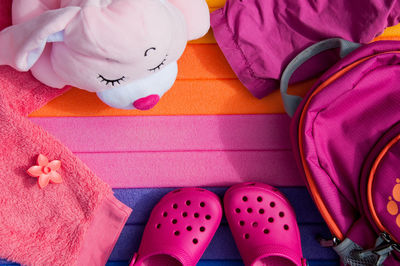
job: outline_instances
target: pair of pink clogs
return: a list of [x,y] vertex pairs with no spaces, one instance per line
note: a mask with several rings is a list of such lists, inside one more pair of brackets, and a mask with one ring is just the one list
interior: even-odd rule
[[[245,264],[257,266],[268,265],[274,266],[293,265],[307,265],[302,255],[300,236],[294,212],[287,199],[275,188],[261,183],[246,183],[231,187],[224,196],[224,206],[226,217],[238,248]],[[130,265],[141,266],[194,266],[200,259],[216,231],[220,223],[222,215],[222,208],[219,198],[212,192],[198,188],[183,188],[168,193],[154,208],[145,229],[138,253],[134,257]]]

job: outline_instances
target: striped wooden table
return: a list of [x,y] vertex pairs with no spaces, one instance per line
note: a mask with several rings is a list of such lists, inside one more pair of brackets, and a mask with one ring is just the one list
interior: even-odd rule
[[[210,30],[204,38],[189,43],[185,52],[179,62],[179,74],[175,84],[154,109],[145,112],[113,109],[103,104],[94,94],[77,89],[72,89],[30,115],[32,121],[40,125],[57,137],[92,169],[102,179],[112,186],[118,198],[134,210],[110,258],[108,266],[126,265],[130,257],[138,248],[144,226],[152,208],[160,198],[174,187],[187,186],[199,186],[207,188],[221,196],[229,185],[247,181],[258,181],[277,186],[288,196],[297,214],[304,254],[312,265],[338,265],[338,260],[332,250],[320,247],[315,238],[321,235],[329,238],[329,232],[311,200],[296,169],[289,141],[289,119],[284,113],[279,91],[261,100],[254,98],[241,84],[224,58]],[[221,225],[199,265],[242,265],[225,219]],[[290,87],[293,93],[304,94],[314,81],[310,81]],[[387,29],[378,39],[400,35],[400,26]],[[223,6],[226,0],[208,0],[211,11]],[[10,265],[3,260],[0,265]]]

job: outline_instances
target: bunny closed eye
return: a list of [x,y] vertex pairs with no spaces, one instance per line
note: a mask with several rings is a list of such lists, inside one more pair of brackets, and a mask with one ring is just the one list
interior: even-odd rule
[[[164,58],[161,62],[161,63],[156,66],[156,67],[148,69],[148,71],[153,72],[157,71],[157,70],[161,69],[162,66],[166,64],[165,63],[167,60],[168,54],[166,54]],[[151,47],[147,49],[144,54],[145,57],[150,56],[153,51],[157,51],[157,48],[153,47]]]
[[157,66],[153,68],[149,69],[148,70],[148,71],[153,72],[154,72],[161,69],[161,67],[165,65],[165,63],[167,60],[168,54],[166,54],[166,55],[162,62]]
[[123,76],[121,78],[113,80],[105,78],[103,75],[99,74],[98,77],[99,80],[100,78],[100,82],[106,82],[106,85],[110,84],[111,82],[112,86],[115,86],[115,83],[121,84],[121,81],[125,81],[123,80],[127,77]]

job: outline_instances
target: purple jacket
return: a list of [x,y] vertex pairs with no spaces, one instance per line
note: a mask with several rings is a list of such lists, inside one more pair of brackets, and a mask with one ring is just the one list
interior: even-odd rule
[[[394,0],[259,0],[228,0],[223,8],[212,13],[211,22],[217,42],[231,66],[241,81],[256,97],[261,98],[269,94],[279,86],[278,81],[286,65],[301,51],[312,44],[327,38],[337,37],[356,42],[367,43],[382,32],[386,27],[399,23],[400,7],[400,1]],[[324,70],[337,60],[335,53],[325,53],[313,59],[296,74],[292,81],[299,81],[310,77]]]

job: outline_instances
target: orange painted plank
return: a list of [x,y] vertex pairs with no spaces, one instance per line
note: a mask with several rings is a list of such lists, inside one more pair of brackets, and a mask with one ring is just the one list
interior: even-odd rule
[[229,65],[219,47],[215,44],[206,44],[202,45],[198,44],[199,45],[189,45],[180,59],[179,64],[178,79],[227,79],[225,78],[235,79],[237,78],[235,74]]
[[[282,106],[281,97],[278,91],[261,100],[255,98],[248,92],[238,80],[228,80],[183,80],[177,81],[173,87],[162,99],[156,107],[148,111],[126,110],[121,110],[109,107],[102,103],[95,94],[76,89],[72,89],[63,95],[55,99],[42,108],[36,111],[29,116],[33,117],[64,116],[118,116],[173,115],[212,115],[235,114],[254,114],[277,113],[283,113],[284,111]],[[313,81],[309,81],[304,83],[293,86],[295,93],[303,94],[312,86]]]
[[382,35],[377,37],[372,41],[387,40],[391,40],[400,41],[400,35],[396,36],[384,35]]
[[207,0],[207,3],[210,8],[214,8],[215,9],[220,8],[224,6],[226,2],[226,0]]
[[400,36],[400,24],[393,26],[385,29],[385,30],[382,34],[381,36]]

